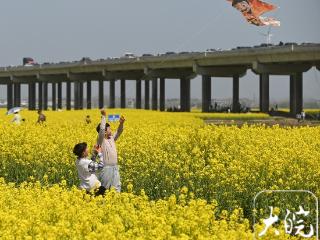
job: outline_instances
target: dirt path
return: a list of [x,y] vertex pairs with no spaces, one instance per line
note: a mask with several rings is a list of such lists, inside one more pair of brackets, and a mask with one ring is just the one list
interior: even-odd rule
[[291,126],[297,126],[295,127],[304,126],[312,126],[310,127],[320,126],[320,121],[313,121],[307,120],[299,122],[295,119],[290,118],[274,117],[273,118],[252,120],[232,120],[226,119],[228,120],[220,119],[207,119],[203,121],[207,124],[222,125],[232,126],[231,125],[243,126],[241,125],[245,124],[250,125],[264,124],[268,126],[278,125],[282,127]]

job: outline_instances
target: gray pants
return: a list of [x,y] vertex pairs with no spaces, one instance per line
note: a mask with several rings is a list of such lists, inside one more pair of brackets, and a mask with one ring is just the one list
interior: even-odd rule
[[114,187],[117,192],[120,192],[121,190],[121,185],[120,178],[119,169],[118,165],[110,166],[106,165],[101,171],[100,176],[101,181],[101,185],[107,189]]

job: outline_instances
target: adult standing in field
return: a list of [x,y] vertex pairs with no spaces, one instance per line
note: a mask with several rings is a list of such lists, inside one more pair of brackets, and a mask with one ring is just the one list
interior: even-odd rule
[[91,124],[91,120],[90,115],[87,115],[85,119],[86,123],[87,124]]
[[46,117],[43,113],[42,110],[38,110],[38,118],[37,123],[41,124],[45,122],[46,121]]
[[103,155],[104,167],[101,172],[100,177],[102,186],[108,189],[114,187],[118,193],[121,191],[121,186],[117,154],[116,145],[115,143],[123,131],[123,127],[125,119],[121,115],[119,127],[114,135],[112,134],[110,126],[106,121],[106,113],[104,109],[101,112],[101,122],[96,129],[98,133],[98,137],[97,144],[101,146]]
[[306,116],[305,112],[303,110],[301,113],[301,117],[302,121],[304,121]]

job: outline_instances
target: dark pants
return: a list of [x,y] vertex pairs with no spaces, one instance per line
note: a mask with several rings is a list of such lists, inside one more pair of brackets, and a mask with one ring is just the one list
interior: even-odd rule
[[93,193],[89,191],[86,191],[87,194],[96,196],[103,195],[105,194],[106,188],[102,186],[100,186],[100,187],[93,192]]

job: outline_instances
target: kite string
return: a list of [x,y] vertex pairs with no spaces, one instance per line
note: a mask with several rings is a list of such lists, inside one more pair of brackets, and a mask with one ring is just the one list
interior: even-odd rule
[[191,36],[191,37],[180,44],[179,44],[175,50],[175,51],[179,51],[180,50],[184,47],[191,43],[191,42],[205,31],[209,26],[211,24],[216,21],[222,16],[222,12],[220,11],[221,12],[214,16],[214,18],[210,17],[207,21],[207,23],[203,25],[203,27],[198,30],[200,31],[198,31]]
[[320,81],[318,75],[318,73],[316,67],[314,67],[314,77],[316,81],[316,82],[320,89]]
[[[212,22],[216,21],[222,16],[222,12],[220,10],[220,13],[219,13],[213,17],[211,17],[208,19],[206,24],[198,31],[194,34],[191,37],[180,44],[175,48],[174,52],[178,52],[179,51],[184,47],[190,43],[203,32],[207,29]],[[165,59],[160,62],[161,63],[163,63],[167,60]]]
[[[215,14],[214,18],[210,17],[207,21],[207,24],[206,24],[197,32],[192,36],[188,39],[180,44],[179,44],[175,50],[175,52],[176,52],[180,50],[184,47],[190,43],[197,37],[203,33],[209,26],[213,22],[217,21],[222,15],[222,11],[221,11],[216,15]],[[277,15],[278,15],[278,11],[274,11],[273,14],[272,18],[276,19]],[[268,30],[267,34],[269,35],[271,33],[271,29],[272,27],[270,24]],[[277,6],[277,10],[280,9],[280,6]]]

